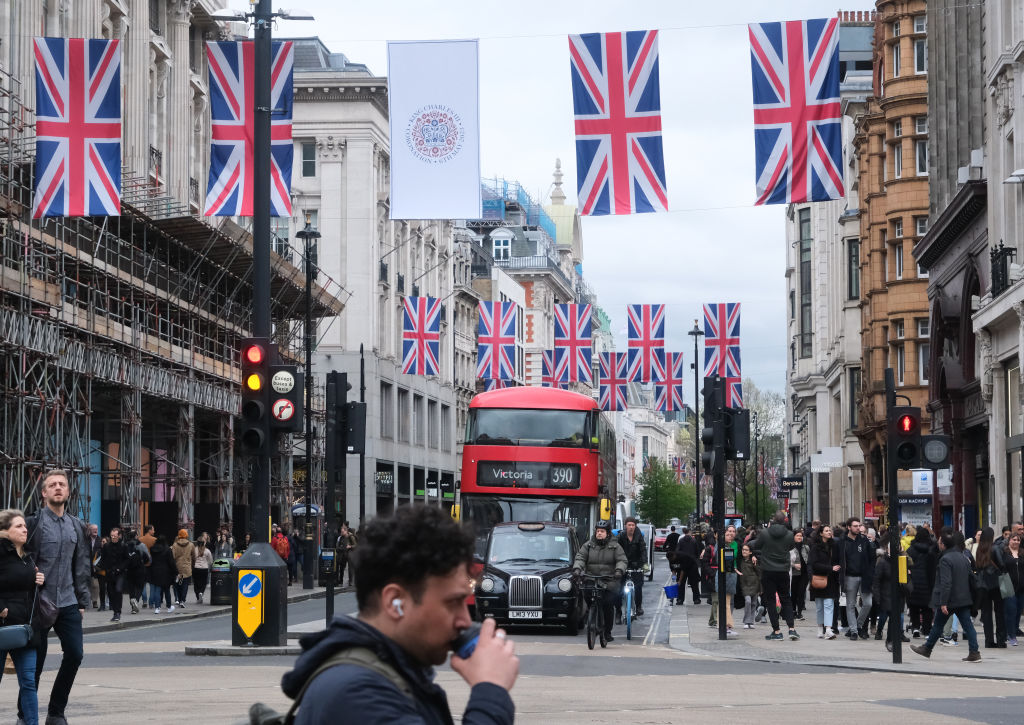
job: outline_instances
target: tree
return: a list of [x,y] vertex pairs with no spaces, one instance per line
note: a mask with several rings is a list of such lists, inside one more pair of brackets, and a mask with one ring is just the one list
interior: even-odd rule
[[650,457],[648,468],[638,476],[638,492],[635,502],[637,512],[639,517],[657,527],[665,526],[672,517],[684,519],[694,510],[695,494],[692,486],[678,484],[674,471],[655,457]]

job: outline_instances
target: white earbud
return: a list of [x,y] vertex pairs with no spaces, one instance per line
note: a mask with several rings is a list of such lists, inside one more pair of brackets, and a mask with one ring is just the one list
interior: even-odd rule
[[404,616],[403,605],[403,600],[399,598],[394,598],[391,602],[392,607],[395,609],[400,618]]

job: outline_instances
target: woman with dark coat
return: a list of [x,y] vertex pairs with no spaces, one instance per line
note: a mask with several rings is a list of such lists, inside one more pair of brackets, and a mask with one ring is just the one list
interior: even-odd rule
[[834,626],[834,603],[839,595],[839,551],[834,541],[831,527],[825,525],[812,541],[808,557],[808,571],[810,576],[827,576],[827,587],[817,589],[812,586],[810,590],[810,599],[815,602],[817,617],[816,621],[820,629],[818,638],[836,639],[836,633]]
[[[0,511],[0,626],[26,624],[30,621],[36,587],[44,584],[43,572],[38,572],[31,557],[23,551],[28,537],[28,531],[22,511],[13,509]],[[0,650],[0,665],[5,662],[9,653],[13,661],[19,686],[18,702],[22,713],[21,721],[29,725],[38,725],[38,708],[36,667],[37,649],[40,643],[38,629],[33,627],[32,637],[24,647],[7,651]],[[0,666],[0,679],[4,672]]]
[[805,543],[803,531],[798,529],[794,534],[794,544],[790,553],[791,571],[791,599],[793,603],[795,619],[804,620],[803,612],[805,607],[807,589],[809,581],[808,568],[809,546]]
[[930,632],[934,614],[930,604],[936,568],[932,540],[926,528],[922,527],[917,529],[914,537],[907,551],[910,562],[909,577],[912,587],[912,591],[908,598],[910,625],[915,639]]
[[155,613],[159,614],[161,598],[165,599],[167,611],[172,613],[175,609],[171,597],[171,588],[177,575],[177,567],[165,536],[160,535],[150,552],[152,559],[150,570],[151,583],[155,593],[150,603]]
[[[999,575],[1005,571],[999,551],[993,546],[994,534],[992,527],[985,527],[982,531],[980,542],[975,554],[975,564],[980,586],[977,596],[976,603],[981,615],[986,648],[1005,648],[1007,635],[1004,608],[999,586]],[[995,615],[995,635],[993,638],[993,615]]]
[[109,542],[101,550],[101,557],[106,573],[110,607],[113,614],[110,622],[120,622],[124,591],[128,591],[127,571],[129,562],[129,548],[121,538],[121,531],[118,526],[111,529]]
[[[900,584],[901,601],[897,603],[900,613],[899,617],[900,621],[898,627],[889,617],[892,602],[891,591],[892,568],[889,553],[890,540],[889,534],[881,536],[880,545],[877,552],[872,585],[873,601],[878,604],[878,622],[875,639],[881,640],[883,628],[888,620],[888,628],[886,632],[886,649],[891,652],[897,636],[902,637],[903,599],[909,596],[913,590],[912,578],[907,584]],[[897,543],[898,548],[902,551],[902,543]]]

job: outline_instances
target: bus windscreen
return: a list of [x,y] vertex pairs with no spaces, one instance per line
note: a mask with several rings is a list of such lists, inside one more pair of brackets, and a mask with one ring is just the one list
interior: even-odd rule
[[496,409],[480,408],[471,410],[465,443],[480,445],[507,445],[579,448],[585,447],[587,440],[586,432],[587,412],[571,410]]

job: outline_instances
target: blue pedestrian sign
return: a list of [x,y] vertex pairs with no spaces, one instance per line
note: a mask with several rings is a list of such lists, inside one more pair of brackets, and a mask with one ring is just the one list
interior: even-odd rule
[[262,583],[260,577],[254,573],[250,572],[239,578],[239,590],[242,596],[248,598],[252,598],[258,596],[262,588]]

